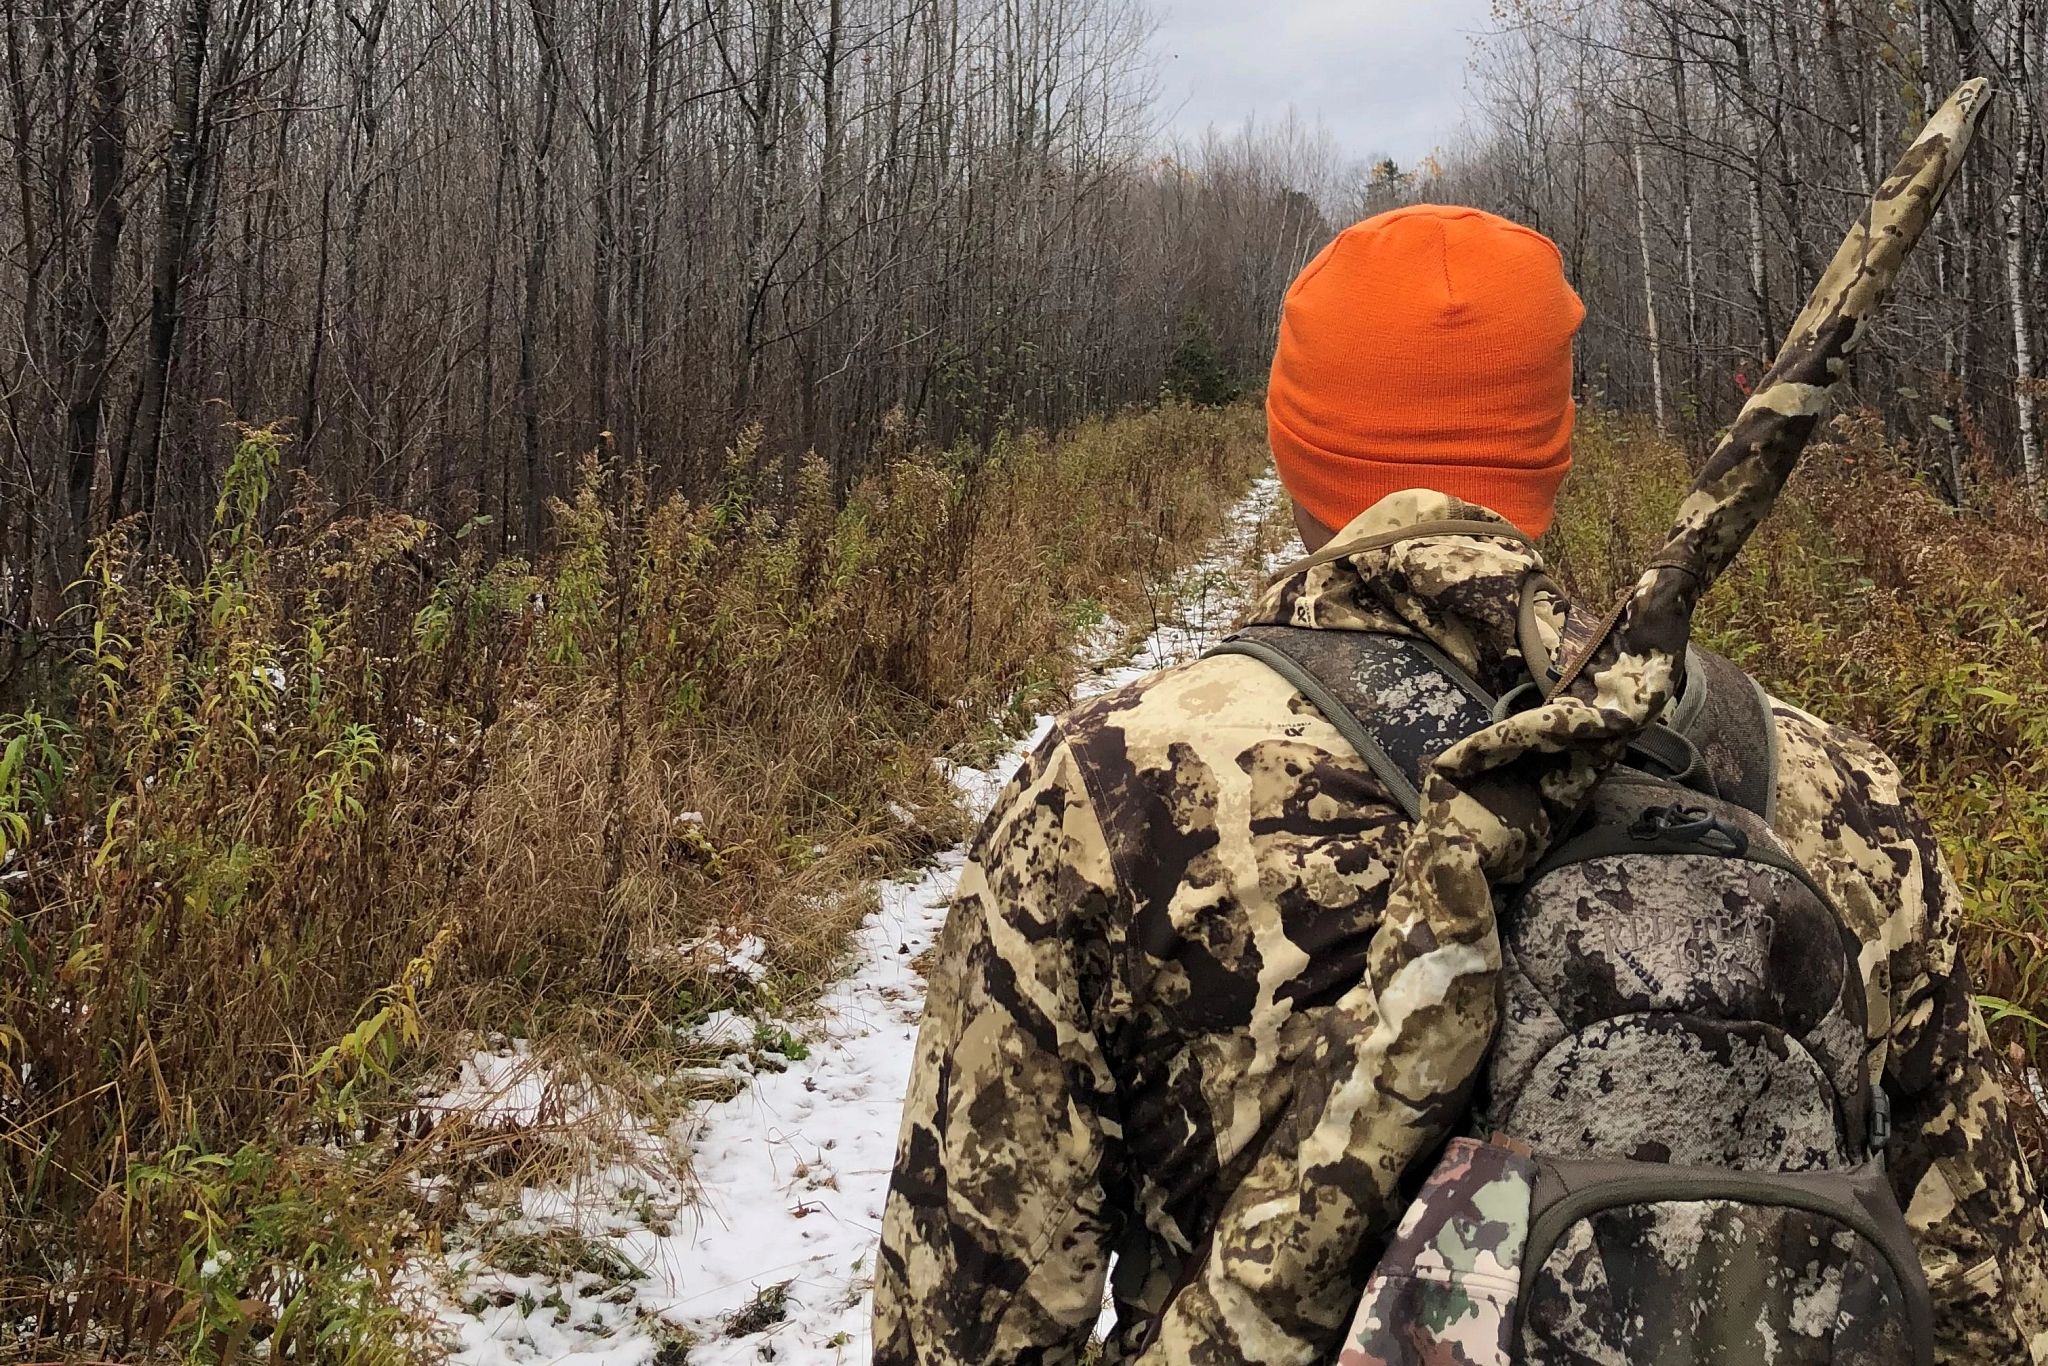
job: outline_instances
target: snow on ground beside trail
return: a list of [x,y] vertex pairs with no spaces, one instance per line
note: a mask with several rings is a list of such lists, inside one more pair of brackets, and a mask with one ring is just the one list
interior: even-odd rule
[[[743,1087],[730,1101],[698,1103],[675,1135],[693,1156],[688,1188],[649,1156],[660,1144],[628,1118],[601,1156],[563,1189],[525,1189],[517,1216],[497,1232],[573,1230],[599,1252],[590,1271],[514,1273],[449,1256],[440,1287],[417,1282],[465,1366],[560,1363],[564,1366],[727,1366],[764,1361],[812,1366],[869,1360],[869,1293],[882,1211],[925,989],[915,964],[936,939],[966,854],[957,846],[911,877],[879,884],[878,908],[855,937],[852,974],[832,986],[796,1030],[809,1050],[782,1070],[750,1075],[742,1054],[722,1065]],[[1209,556],[1177,579],[1158,623],[1125,665],[1099,669],[1076,689],[1081,697],[1105,691],[1206,649],[1245,606],[1246,562],[1261,521],[1281,495],[1269,476],[1243,498]],[[423,1103],[423,1109],[465,1114],[472,1127],[573,1119],[606,1104],[587,1088],[558,1086],[519,1044],[502,1044],[468,1061],[451,1092]],[[993,803],[1022,755],[1050,731],[1051,717],[1040,717],[1033,732],[988,766],[951,774],[977,818]],[[754,1035],[755,1022],[737,1017],[709,1020],[698,1032],[725,1030],[738,1048]],[[734,959],[747,964],[751,945],[734,945]]]

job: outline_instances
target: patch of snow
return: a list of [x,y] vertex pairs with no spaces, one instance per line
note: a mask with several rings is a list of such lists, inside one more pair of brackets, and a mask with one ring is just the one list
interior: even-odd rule
[[[924,994],[918,963],[937,938],[966,855],[957,845],[920,873],[879,885],[878,907],[855,936],[853,973],[827,990],[810,1022],[782,1024],[809,1047],[783,1070],[746,1074],[741,1055],[763,1025],[733,1012],[717,1012],[694,1027],[694,1037],[733,1049],[720,1069],[693,1069],[687,1081],[739,1076],[752,1082],[731,1100],[698,1102],[666,1137],[692,1154],[688,1182],[652,1157],[662,1146],[645,1132],[625,1144],[627,1154],[569,1192],[525,1188],[517,1219],[535,1228],[573,1228],[645,1274],[601,1295],[586,1281],[514,1276],[451,1256],[442,1279],[461,1284],[460,1305],[420,1281],[460,1364],[512,1366],[543,1362],[580,1366],[647,1366],[660,1348],[657,1324],[689,1334],[691,1366],[822,1366],[870,1359],[869,1302],[876,1247]],[[1244,607],[1245,566],[1261,521],[1281,495],[1269,476],[1241,501],[1211,554],[1180,577],[1168,596],[1175,607],[1123,666],[1101,671],[1077,689],[1084,696],[1107,691],[1198,653],[1216,640]],[[505,1120],[538,1122],[551,1094],[549,1080],[519,1044],[509,1053],[472,1056],[451,1092],[428,1104],[460,1104]],[[1050,716],[987,768],[955,768],[949,774],[977,819],[994,802],[1021,757],[1050,731]],[[745,939],[721,947],[729,962],[746,962]],[[779,1309],[734,1321],[765,1297]]]
[[1104,614],[1085,629],[1076,647],[1076,653],[1084,660],[1099,661],[1114,654],[1126,638],[1127,628],[1113,616]]
[[494,1050],[479,1050],[461,1063],[456,1080],[442,1093],[422,1098],[419,1109],[438,1126],[459,1118],[481,1129],[520,1129],[538,1126],[553,1094],[559,1090],[554,1072],[536,1059],[525,1040],[518,1040]]
[[541,1226],[577,1227],[580,1221],[564,1219],[561,1209],[584,1210],[594,1193],[602,1202],[664,1182],[669,1164],[661,1136],[648,1131],[635,1117],[627,1099],[589,1080],[565,1075],[538,1058],[525,1040],[502,1040],[465,1058],[454,1081],[444,1091],[420,1098],[417,1109],[423,1128],[431,1134],[457,1133],[467,1146],[500,1138],[541,1139],[572,1156],[564,1165],[571,1174],[555,1188],[524,1187],[521,1194],[525,1215]]
[[751,982],[758,981],[765,972],[766,944],[759,936],[749,934],[741,937],[735,944],[728,946],[721,970]]
[[714,975],[730,977],[749,984],[758,983],[765,974],[767,946],[758,935],[744,934],[734,938],[713,935],[687,941],[673,951],[684,960],[701,966]]
[[691,1038],[698,1042],[710,1044],[724,1044],[736,1049],[752,1038],[756,1029],[756,1022],[751,1018],[729,1009],[719,1009],[709,1013],[688,1031]]

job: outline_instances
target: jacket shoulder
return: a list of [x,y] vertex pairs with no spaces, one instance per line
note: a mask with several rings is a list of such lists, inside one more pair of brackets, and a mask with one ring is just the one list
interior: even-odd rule
[[1856,937],[1865,944],[1882,943],[1895,951],[1947,930],[1929,921],[1945,901],[1941,894],[1942,860],[1935,834],[1908,794],[1899,766],[1877,745],[1845,728],[1833,725],[1794,705],[1774,698],[1771,705],[1778,738],[1776,833],[1830,893]]
[[1078,766],[1126,885],[1142,902],[1171,903],[1188,887],[1205,887],[1218,898],[1260,898],[1265,884],[1298,881],[1303,866],[1367,846],[1377,848],[1406,820],[1373,773],[1331,722],[1279,674],[1248,656],[1209,656],[1138,679],[1068,710],[1057,723]]
[[1109,726],[1133,736],[1181,737],[1187,732],[1248,733],[1270,731],[1305,717],[1310,723],[1323,720],[1287,680],[1259,661],[1243,655],[1221,654],[1203,656],[1150,673],[1075,704],[1059,716],[1057,724],[1067,735],[1086,735]]
[[1832,827],[1861,807],[1877,818],[1904,813],[1911,808],[1900,767],[1885,751],[1862,735],[1825,720],[1774,695],[1768,699],[1777,741],[1777,773],[1780,825]]
[[1240,772],[1248,754],[1267,744],[1296,745],[1329,753],[1350,752],[1338,730],[1283,677],[1255,659],[1239,655],[1206,656],[1146,675],[1073,706],[1056,723],[1101,801],[1113,802],[1132,774],[1169,769]]

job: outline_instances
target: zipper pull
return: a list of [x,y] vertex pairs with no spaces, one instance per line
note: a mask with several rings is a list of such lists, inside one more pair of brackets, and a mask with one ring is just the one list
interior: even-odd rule
[[1892,1131],[1890,1098],[1881,1084],[1872,1088],[1870,1112],[1868,1123],[1868,1145],[1873,1156],[1882,1156],[1889,1145]]

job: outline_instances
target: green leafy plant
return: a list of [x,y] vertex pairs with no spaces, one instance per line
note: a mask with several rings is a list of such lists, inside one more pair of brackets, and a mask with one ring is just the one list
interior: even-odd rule
[[[76,742],[76,733],[62,722],[34,711],[14,716],[0,716],[0,872],[6,871],[12,859],[28,846],[35,833],[54,811],[71,765],[70,751]],[[5,907],[5,885],[0,882],[0,909]]]

